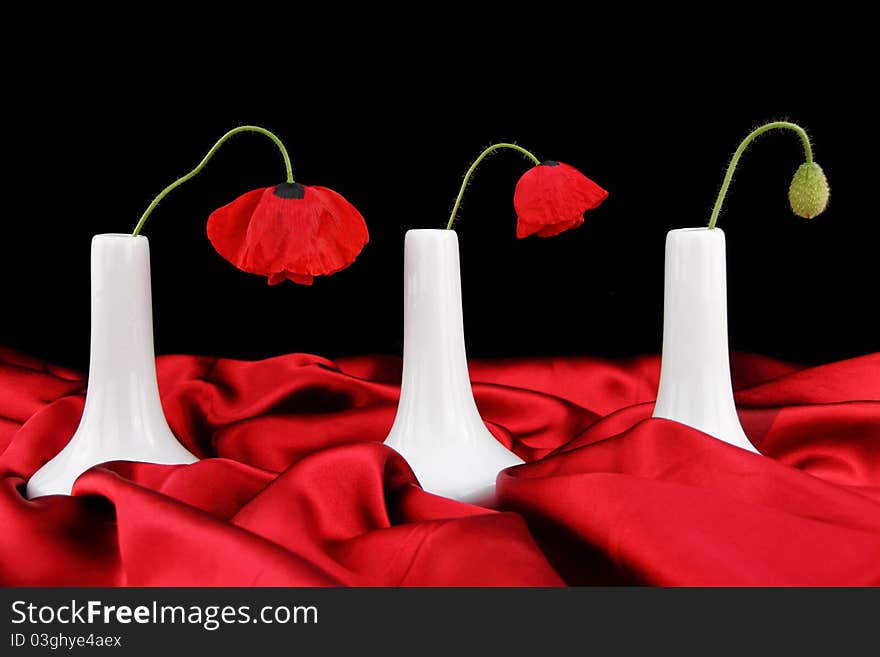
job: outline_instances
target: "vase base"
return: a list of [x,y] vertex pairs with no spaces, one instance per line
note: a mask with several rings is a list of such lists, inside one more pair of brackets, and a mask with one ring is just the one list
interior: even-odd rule
[[103,454],[98,457],[89,458],[85,455],[66,454],[66,448],[41,468],[29,479],[26,489],[27,498],[32,499],[49,495],[70,495],[75,482],[80,475],[96,465],[115,461],[142,462],[163,465],[183,465],[193,463],[200,460],[174,439],[174,443],[164,446],[159,455],[152,451],[148,454],[134,454],[128,451],[124,454]]
[[697,430],[702,432],[712,438],[720,441],[756,454],[761,454],[750,441],[737,421],[735,426],[731,426],[724,428],[700,426],[683,421],[676,417],[671,417],[655,413],[652,417],[670,420]]
[[434,494],[464,502],[484,506],[493,504],[497,474],[506,468],[523,464],[523,460],[498,442],[485,428],[476,439],[465,441],[447,436],[421,436],[421,440],[404,440],[394,434],[384,443],[402,455],[412,469],[424,490]]

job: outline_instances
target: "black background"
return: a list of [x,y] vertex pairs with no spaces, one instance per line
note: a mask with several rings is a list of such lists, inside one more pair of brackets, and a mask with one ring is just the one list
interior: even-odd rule
[[156,353],[198,353],[250,359],[297,351],[329,355],[400,353],[402,337],[402,246],[406,229],[444,227],[461,176],[481,148],[496,140],[514,140],[543,158],[569,162],[603,185],[612,195],[579,229],[551,239],[516,240],[512,191],[527,162],[509,151],[484,162],[467,193],[459,222],[467,346],[472,358],[549,354],[593,354],[616,358],[659,351],[661,342],[664,236],[669,229],[705,225],[729,156],[744,135],[759,122],[787,117],[807,127],[833,190],[829,211],[811,222],[794,217],[787,208],[786,187],[802,158],[799,140],[792,133],[768,133],[744,156],[719,224],[727,234],[731,347],[811,364],[880,350],[878,295],[877,131],[869,124],[879,108],[860,53],[814,60],[802,53],[761,63],[717,61],[718,75],[704,73],[711,50],[694,49],[675,57],[647,47],[632,66],[587,53],[514,47],[475,53],[464,63],[392,49],[387,56],[366,57],[354,50],[343,67],[315,70],[320,52],[293,65],[216,62],[206,56],[172,74],[166,63],[118,71],[115,51],[66,50],[47,77],[19,64],[9,72],[7,109],[12,115],[5,156],[15,172],[8,182],[0,279],[5,283],[0,342],[58,363],[85,369],[88,355],[89,242],[94,233],[130,231],[155,192],[196,164],[215,139],[235,124],[257,123],[275,131],[288,145],[298,182],[332,187],[356,205],[367,219],[372,239],[353,267],[309,286],[267,286],[265,279],[239,272],[215,254],[204,233],[209,212],[250,189],[283,181],[283,165],[271,142],[257,135],[240,135],[223,147],[202,175],[170,195],[145,226],[152,253]]

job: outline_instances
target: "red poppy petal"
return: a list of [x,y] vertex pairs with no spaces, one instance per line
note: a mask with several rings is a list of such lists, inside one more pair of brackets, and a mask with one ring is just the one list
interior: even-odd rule
[[564,172],[571,187],[578,195],[585,211],[594,209],[600,205],[608,196],[608,192],[575,168],[564,163],[560,163],[559,167]]
[[289,245],[293,241],[310,239],[310,235],[302,231],[295,220],[295,212],[303,208],[302,199],[282,198],[277,195],[274,188],[267,188],[252,212],[244,240],[242,255],[242,262],[246,271],[259,271],[276,276],[284,276],[284,262]]
[[577,228],[584,223],[584,216],[582,215],[573,219],[552,224],[542,227],[535,233],[540,237],[549,237],[554,236],[571,229]]
[[369,241],[368,231],[364,219],[354,206],[333,190],[321,187],[309,187],[308,194],[314,197],[316,205],[322,206],[322,228],[313,245],[312,266],[305,270],[315,274],[332,274],[350,265]]
[[563,163],[537,165],[524,174],[518,181],[514,196],[514,204],[518,217],[517,236],[521,238],[530,235],[551,236],[582,225],[584,212],[598,206],[609,195],[606,191],[575,168]]
[[207,224],[207,235],[215,250],[224,258],[238,268],[253,273],[264,274],[268,271],[249,269],[243,260],[246,249],[246,239],[251,218],[255,209],[268,188],[261,188],[250,191],[230,203],[216,210],[209,216]]
[[276,273],[270,274],[268,278],[268,285],[277,285],[289,280],[302,285],[312,285],[314,279],[312,276],[295,274],[283,271]]
[[314,280],[314,276],[296,274],[288,272],[286,275],[287,279],[299,284],[306,285],[312,285]]
[[312,284],[314,276],[335,273],[352,263],[369,239],[365,222],[359,212],[339,194],[326,188],[297,186],[302,196],[279,196],[275,187],[252,191],[210,215],[208,228],[209,238],[222,256],[244,271],[266,275],[273,286],[287,279],[302,284]]
[[368,233],[363,219],[359,212],[341,196],[329,189],[318,187],[306,187],[303,199],[266,199],[256,209],[250,227],[248,260],[256,268],[270,265],[298,275],[316,276],[332,274],[350,265],[368,241]]

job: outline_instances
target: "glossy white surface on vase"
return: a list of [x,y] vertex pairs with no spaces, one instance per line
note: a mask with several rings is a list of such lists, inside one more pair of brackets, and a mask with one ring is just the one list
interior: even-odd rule
[[493,496],[497,474],[506,467],[521,464],[522,460],[498,442],[483,424],[473,396],[467,365],[463,327],[459,256],[457,234],[451,230],[409,230],[405,238],[404,291],[404,349],[401,393],[396,417],[385,443],[401,454],[408,462],[425,490],[447,497],[472,502],[484,501]]
[[161,405],[156,376],[153,337],[149,252],[148,239],[142,236],[104,234],[93,237],[91,248],[91,333],[89,374],[85,405],[79,426],[67,445],[57,455],[34,474],[27,484],[27,496],[31,498],[53,494],[69,494],[77,477],[96,464],[117,460],[172,464],[191,463],[199,459],[180,444],[169,428]]
[[670,419],[695,428],[732,445],[758,453],[743,431],[736,411],[730,373],[727,322],[726,265],[725,235],[720,229],[690,228],[669,231],[666,239],[663,341],[660,382],[653,416]]

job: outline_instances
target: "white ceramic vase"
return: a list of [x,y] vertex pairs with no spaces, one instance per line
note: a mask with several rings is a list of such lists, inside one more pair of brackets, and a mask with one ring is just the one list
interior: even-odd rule
[[89,374],[85,405],[79,426],[67,445],[52,459],[33,475],[27,485],[27,496],[31,498],[53,494],[69,494],[77,477],[96,464],[117,460],[171,464],[192,463],[198,459],[180,444],[169,428],[161,405],[156,376],[153,337],[149,252],[148,238],[119,234],[104,234],[93,237],[91,249],[91,339]]
[[665,257],[665,285],[663,341],[660,382],[653,416],[670,419],[695,428],[732,445],[757,453],[743,431],[737,415],[730,374],[727,323],[726,262],[725,236],[721,229],[689,228],[670,231],[667,235]]
[[497,474],[506,467],[521,464],[522,460],[498,442],[485,426],[479,414],[472,392],[467,365],[463,326],[458,239],[454,230],[408,230],[405,239],[404,289],[404,350],[401,394],[395,420],[385,443],[400,453],[408,462],[426,491],[468,502],[485,502],[493,498]]

